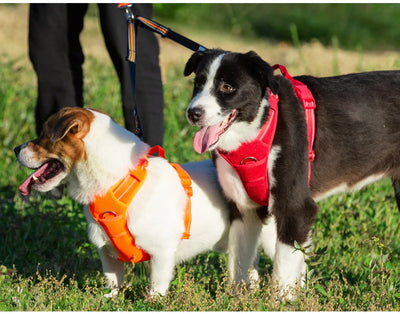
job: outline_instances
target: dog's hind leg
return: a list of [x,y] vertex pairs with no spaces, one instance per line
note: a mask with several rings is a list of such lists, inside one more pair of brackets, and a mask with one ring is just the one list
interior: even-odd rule
[[266,255],[272,260],[274,260],[275,252],[276,248],[277,234],[277,230],[275,217],[271,215],[263,226],[262,228],[260,240],[260,244]]
[[392,178],[392,184],[394,189],[396,202],[399,210],[400,212],[400,180],[398,179]]
[[165,250],[157,252],[157,254],[153,254],[151,260],[150,288],[149,292],[150,296],[157,296],[159,295],[164,296],[168,290],[170,282],[173,278],[175,266],[175,251],[166,249]]
[[228,250],[229,254],[228,259],[228,267],[231,278],[234,284],[240,284],[243,282],[249,285],[249,272],[255,260],[258,246],[262,223],[255,211],[247,211],[239,218],[232,221],[232,223],[229,234],[229,241]]

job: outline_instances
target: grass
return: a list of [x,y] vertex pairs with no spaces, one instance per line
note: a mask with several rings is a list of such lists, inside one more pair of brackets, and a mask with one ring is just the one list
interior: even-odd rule
[[[216,253],[204,254],[177,267],[176,277],[172,283],[170,293],[164,298],[147,300],[145,291],[148,286],[149,264],[126,265],[126,279],[121,293],[113,299],[105,299],[100,261],[95,248],[87,241],[85,220],[81,206],[69,199],[67,195],[57,201],[48,195],[35,195],[24,203],[18,194],[17,187],[30,171],[19,166],[15,159],[12,148],[34,137],[35,78],[33,73],[18,65],[18,59],[1,64],[0,77],[8,79],[0,81],[0,311],[212,311],[293,311],[400,311],[400,214],[395,204],[391,184],[388,180],[373,185],[359,192],[348,195],[337,195],[319,203],[320,211],[313,229],[314,247],[309,260],[307,289],[301,291],[299,301],[282,303],[275,300],[269,282],[272,270],[272,262],[261,253],[260,268],[261,278],[260,289],[234,296],[227,282],[226,256]],[[182,76],[183,66],[168,68],[165,81],[166,119],[165,140],[166,155],[171,161],[184,162],[205,159],[208,155],[198,155],[193,151],[191,143],[195,130],[189,126],[183,114],[191,93],[191,80]],[[105,65],[90,57],[85,63],[86,77],[85,104],[106,111],[122,124],[118,84],[110,66]]]
[[[390,48],[398,48],[399,29],[396,24],[400,16],[400,6],[396,3],[278,3],[217,3],[193,3],[165,4],[155,4],[155,17],[165,24],[176,21],[200,29],[208,29],[221,32],[230,32],[237,36],[271,39],[277,41],[291,41],[291,30],[293,24],[297,27],[302,42],[309,42],[316,39],[326,45],[330,45],[333,37],[340,38],[340,44],[347,49],[356,49],[360,46],[364,49],[373,49],[380,50]],[[205,19],[214,23],[204,23]]]

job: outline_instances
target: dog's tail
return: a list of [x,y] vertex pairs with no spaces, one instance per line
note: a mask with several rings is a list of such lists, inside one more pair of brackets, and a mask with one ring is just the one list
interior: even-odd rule
[[400,180],[398,179],[392,178],[392,184],[394,189],[395,195],[395,197],[399,211],[400,211]]

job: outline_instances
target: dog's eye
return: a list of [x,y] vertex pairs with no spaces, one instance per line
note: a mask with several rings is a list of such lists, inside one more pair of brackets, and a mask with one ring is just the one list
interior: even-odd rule
[[226,83],[223,83],[220,88],[220,90],[224,93],[228,93],[228,94],[233,92],[235,90],[234,87],[233,87],[230,85]]

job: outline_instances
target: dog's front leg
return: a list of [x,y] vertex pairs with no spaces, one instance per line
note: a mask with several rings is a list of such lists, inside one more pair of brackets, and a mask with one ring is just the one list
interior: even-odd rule
[[[297,297],[293,288],[300,287],[304,287],[306,278],[306,253],[310,249],[312,243],[311,236],[311,227],[317,211],[317,206],[311,198],[307,198],[301,208],[305,211],[301,212],[298,207],[297,215],[293,214],[289,211],[276,210],[277,236],[272,278],[273,283],[278,285],[282,297],[293,300]],[[305,248],[305,252],[299,249],[295,249],[294,245],[295,241]]]
[[169,287],[169,285],[173,277],[175,264],[175,250],[166,250],[162,252],[157,252],[157,254],[152,255],[151,262],[150,287],[149,295],[154,296],[165,295]]
[[229,234],[228,257],[228,267],[231,278],[234,284],[239,284],[243,282],[248,285],[249,283],[249,272],[255,260],[262,224],[255,211],[248,210],[240,218],[236,218],[232,223]]
[[124,267],[124,263],[119,261],[110,253],[110,249],[106,245],[97,249],[100,256],[104,275],[106,280],[106,288],[111,290],[111,292],[104,295],[106,297],[111,297],[115,296],[118,292],[119,288],[122,284],[123,280]]
[[276,244],[276,252],[273,264],[273,270],[272,279],[273,283],[278,284],[281,297],[285,297],[290,300],[296,299],[296,296],[293,289],[297,287],[303,287],[305,283],[306,267],[305,259],[306,257],[302,251],[294,249],[294,246],[286,244],[278,240]]
[[118,255],[111,243],[108,237],[104,231],[99,224],[95,221],[93,217],[90,213],[88,206],[85,206],[84,212],[88,223],[88,238],[96,247],[101,260],[103,272],[106,280],[106,288],[111,289],[111,292],[105,295],[105,297],[112,297],[118,293],[118,289],[121,285],[123,281],[124,263],[117,260]]

